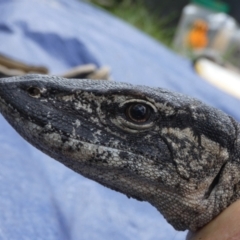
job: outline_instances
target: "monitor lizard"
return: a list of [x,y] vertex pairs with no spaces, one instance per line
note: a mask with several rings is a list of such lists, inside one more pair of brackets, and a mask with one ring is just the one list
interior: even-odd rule
[[240,198],[240,124],[231,117],[219,110],[206,105],[200,101],[190,97],[164,89],[144,86],[134,86],[130,84],[111,81],[68,79],[55,76],[39,75],[25,75],[25,76],[0,79],[0,112],[22,137],[43,152],[84,176],[100,183],[105,186],[141,201],[147,201],[157,208],[174,228],[178,230],[189,229],[193,231],[205,225],[233,202]]

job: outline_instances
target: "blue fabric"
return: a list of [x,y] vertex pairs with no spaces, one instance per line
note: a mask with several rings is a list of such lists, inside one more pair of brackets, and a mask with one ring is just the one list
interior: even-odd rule
[[75,30],[72,26],[79,24],[79,18],[78,20],[71,16],[70,9],[65,6],[64,2],[57,2],[51,1],[48,3],[44,1],[32,1],[30,5],[28,1],[12,1],[0,0],[0,28],[1,34],[0,38],[1,42],[1,47],[0,52],[12,57],[30,64],[43,64],[50,68],[51,72],[56,73],[60,73],[72,67],[83,64],[93,63],[99,66],[98,62],[94,55],[89,51],[86,45],[82,42],[81,37]]
[[[108,64],[111,68],[114,80],[165,88],[184,93],[198,98],[205,102],[226,112],[240,121],[239,100],[217,89],[197,76],[188,60],[184,59],[137,30],[105,12],[85,3],[72,0],[11,0],[0,0],[0,53],[4,54],[29,64],[42,65],[48,67],[53,74],[62,73],[74,66],[86,63],[94,63],[99,66]],[[105,188],[94,182],[84,178],[51,159],[28,144],[14,131],[0,115],[0,239],[20,240],[24,239],[51,239],[55,240],[68,239],[94,240],[95,239],[183,239],[186,233],[176,233],[172,227],[165,221],[155,208],[146,203],[127,198],[123,195]]]

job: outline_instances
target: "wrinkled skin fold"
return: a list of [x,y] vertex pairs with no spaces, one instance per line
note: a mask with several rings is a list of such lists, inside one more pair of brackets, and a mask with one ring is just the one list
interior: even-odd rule
[[112,189],[139,200],[149,202],[159,210],[173,227],[178,230],[189,229],[193,231],[203,226],[233,202],[240,197],[239,189],[240,173],[240,142],[239,123],[224,113],[214,108],[210,107],[195,99],[163,89],[143,86],[134,86],[129,84],[109,81],[66,79],[54,76],[40,75],[25,75],[27,76],[0,79],[0,112],[22,137],[43,152],[84,176],[94,180]]

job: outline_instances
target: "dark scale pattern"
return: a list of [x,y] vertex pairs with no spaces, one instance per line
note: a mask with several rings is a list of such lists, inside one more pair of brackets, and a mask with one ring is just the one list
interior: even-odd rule
[[160,211],[169,223],[179,230],[195,230],[204,225],[233,202],[240,197],[240,162],[240,126],[237,122],[219,110],[209,107],[195,99],[163,89],[143,86],[133,86],[129,84],[109,81],[77,80],[64,79],[59,77],[42,75],[27,75],[22,77],[9,78],[0,80],[0,111],[8,121],[26,140],[39,149],[77,172],[110,188],[142,201],[148,201]]

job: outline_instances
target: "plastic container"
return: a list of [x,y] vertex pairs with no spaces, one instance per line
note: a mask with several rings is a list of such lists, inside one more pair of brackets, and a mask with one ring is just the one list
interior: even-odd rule
[[182,14],[176,33],[173,43],[174,49],[181,54],[190,57],[194,57],[205,53],[209,51],[213,52],[217,55],[223,55],[228,47],[230,39],[236,30],[237,26],[236,22],[233,18],[226,14],[229,10],[227,4],[221,3],[215,1],[205,0],[195,0],[184,8]]
[[240,29],[238,29],[232,36],[229,42],[228,48],[227,48],[223,57],[223,59],[227,62],[231,64],[235,67],[237,67],[238,71],[240,70]]

